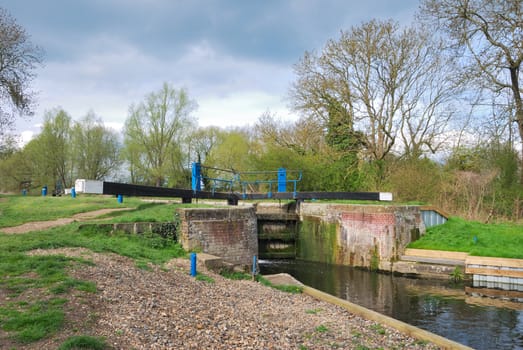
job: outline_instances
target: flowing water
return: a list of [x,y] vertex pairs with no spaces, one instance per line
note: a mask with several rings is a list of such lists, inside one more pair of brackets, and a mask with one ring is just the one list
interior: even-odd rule
[[473,297],[466,294],[463,285],[455,285],[447,281],[414,279],[370,272],[345,266],[341,266],[295,260],[260,260],[260,273],[267,274],[285,272],[290,274],[298,280],[307,285],[352,302],[466,345],[476,349],[514,349],[523,350],[523,303],[513,302],[481,297]]

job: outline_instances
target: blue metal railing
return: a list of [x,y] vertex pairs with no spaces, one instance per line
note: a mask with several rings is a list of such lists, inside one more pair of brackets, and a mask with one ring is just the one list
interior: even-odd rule
[[[272,199],[273,188],[277,188],[278,192],[287,192],[287,184],[292,184],[293,192],[293,196],[296,197],[297,191],[297,183],[302,180],[302,171],[288,170],[282,167],[276,171],[258,171],[236,172],[238,171],[203,166],[199,163],[193,163],[192,172],[192,191],[201,191],[207,182],[210,187],[213,194],[218,187],[226,191],[233,192],[236,188],[242,193],[244,200],[250,188],[254,187],[258,188],[262,185],[267,185],[267,197]],[[205,176],[202,172],[202,168],[218,173],[224,173],[229,175],[229,178]],[[287,179],[288,173],[296,173],[296,179]],[[276,178],[272,178],[275,174]]]

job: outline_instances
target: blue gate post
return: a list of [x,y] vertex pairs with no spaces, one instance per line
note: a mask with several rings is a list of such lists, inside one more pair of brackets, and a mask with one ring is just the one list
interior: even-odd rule
[[192,190],[195,191],[201,191],[201,164],[195,161],[192,165]]
[[284,168],[279,168],[278,171],[278,192],[286,192],[287,182],[286,169]]
[[197,265],[196,253],[191,253],[190,256],[191,267],[190,270],[190,274],[193,278],[194,277],[197,275],[196,263]]

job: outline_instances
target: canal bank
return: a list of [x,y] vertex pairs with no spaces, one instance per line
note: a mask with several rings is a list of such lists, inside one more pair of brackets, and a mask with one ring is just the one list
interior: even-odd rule
[[514,350],[523,350],[523,304],[498,299],[486,298],[467,294],[463,285],[440,279],[418,279],[379,273],[338,265],[292,260],[261,260],[260,265],[261,274],[288,273],[304,284],[328,294],[438,335],[473,348],[481,350],[499,349]]

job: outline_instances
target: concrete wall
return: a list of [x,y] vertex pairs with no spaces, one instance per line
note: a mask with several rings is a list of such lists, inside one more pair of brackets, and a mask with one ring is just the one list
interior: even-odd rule
[[415,206],[350,205],[346,204],[302,203],[299,209],[301,224],[297,242],[297,258],[307,260],[371,268],[390,271],[392,262],[399,258],[407,244],[418,238],[420,234],[424,234],[425,230],[419,207]]
[[187,208],[178,210],[181,221],[181,228],[178,239],[184,248],[189,251],[197,251],[222,257],[224,261],[237,265],[249,266],[252,262],[253,255],[258,255],[257,222],[254,208],[250,207],[244,208],[233,207],[235,208]]

